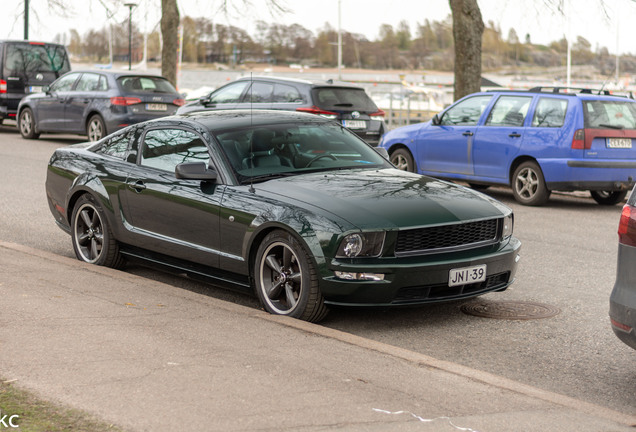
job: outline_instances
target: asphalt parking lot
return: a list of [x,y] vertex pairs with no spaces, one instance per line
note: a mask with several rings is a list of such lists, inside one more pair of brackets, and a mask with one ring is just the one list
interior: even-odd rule
[[[610,328],[607,314],[609,297],[615,274],[617,239],[616,232],[621,206],[601,207],[583,194],[554,195],[546,207],[522,207],[515,203],[507,189],[496,189],[488,193],[515,209],[515,234],[524,243],[516,283],[506,292],[486,295],[477,301],[531,302],[549,306],[559,313],[547,318],[518,320],[476,317],[463,312],[464,302],[395,310],[332,310],[322,326],[500,376],[542,389],[582,400],[635,416],[636,372],[634,368],[635,353],[616,339]],[[73,256],[69,237],[56,227],[46,205],[43,187],[46,163],[55,147],[81,141],[75,138],[46,136],[37,141],[24,141],[12,128],[4,126],[0,129],[0,167],[4,175],[0,188],[5,204],[0,210],[0,240],[27,246],[67,257]],[[257,308],[255,299],[176,277],[141,268],[129,268],[129,272],[172,285],[175,290],[185,290],[247,306]]]

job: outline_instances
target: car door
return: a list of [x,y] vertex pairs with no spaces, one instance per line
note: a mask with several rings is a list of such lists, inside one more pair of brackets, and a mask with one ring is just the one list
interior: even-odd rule
[[509,95],[504,95],[499,96],[489,112],[483,125],[477,127],[473,139],[472,152],[474,167],[474,176],[486,179],[500,179],[507,183],[509,178],[509,170],[510,164],[521,148],[526,129],[526,121],[533,96]]
[[225,185],[194,180],[179,179],[175,178],[175,168],[178,163],[204,161],[212,166],[208,148],[204,139],[197,133],[187,128],[165,127],[150,127],[141,135],[138,148],[137,164],[133,167],[127,180],[124,215],[130,229],[134,235],[136,245],[160,253],[218,268],[219,260],[219,216],[221,199]]
[[69,130],[65,117],[66,100],[71,92],[76,81],[80,77],[81,73],[69,73],[60,78],[51,85],[44,97],[38,100],[37,111],[38,130],[45,131],[64,132]]
[[417,165],[421,171],[429,173],[449,173],[469,175],[473,173],[473,166],[471,153],[473,138],[479,122],[484,112],[491,102],[493,95],[477,95],[464,98],[444,112],[437,122],[426,128],[423,128],[416,138],[417,157]]
[[96,100],[100,99],[102,100],[107,99],[106,90],[107,90],[106,79],[104,76],[96,73],[83,73],[73,90],[67,95],[65,107],[65,121],[71,131],[85,134],[88,109],[95,105]]

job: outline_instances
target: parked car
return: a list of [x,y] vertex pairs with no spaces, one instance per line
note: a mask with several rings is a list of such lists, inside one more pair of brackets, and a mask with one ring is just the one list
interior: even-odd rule
[[428,122],[395,129],[385,134],[381,144],[390,153],[391,161],[401,169],[448,179],[467,182],[476,188],[486,188],[490,185],[510,185],[517,201],[526,205],[541,205],[546,203],[552,190],[566,191],[589,190],[593,198],[600,204],[613,205],[622,201],[635,182],[636,173],[636,101],[630,98],[611,96],[606,92],[580,90],[576,93],[568,93],[562,88],[538,88],[528,91],[493,91],[472,94],[461,99]]
[[63,45],[42,42],[24,41],[0,40],[0,123],[7,118],[15,121],[19,102],[25,95],[38,92],[71,69],[67,52]]
[[183,105],[185,101],[168,80],[160,76],[144,75],[128,72],[98,71],[73,71],[62,76],[48,87],[44,87],[44,92],[30,95],[24,98],[18,106],[18,127],[23,138],[36,139],[42,133],[63,133],[87,135],[90,141],[96,141],[110,133],[135,123],[174,114],[179,106]]
[[331,80],[318,82],[305,80],[257,76],[240,78],[219,88],[198,100],[187,104],[178,110],[178,114],[204,110],[237,109],[272,109],[305,112],[336,120],[372,145],[376,146],[385,130],[384,111],[379,109],[363,88],[345,83],[338,83]]
[[614,287],[610,297],[610,307],[609,314],[613,331],[619,339],[632,348],[636,349],[636,194],[633,190],[627,203],[623,208],[618,229],[619,243],[618,247],[617,274]]
[[197,113],[166,118],[131,126],[94,144],[77,145],[56,150],[49,163],[46,186],[49,207],[58,225],[69,234],[78,260],[118,268],[125,259],[136,259],[256,294],[268,312],[316,322],[326,315],[328,305],[363,306],[400,306],[466,298],[506,289],[514,280],[521,244],[513,235],[513,212],[497,201],[469,188],[395,169],[380,153],[338,123],[314,115],[267,110],[253,111],[234,110]]

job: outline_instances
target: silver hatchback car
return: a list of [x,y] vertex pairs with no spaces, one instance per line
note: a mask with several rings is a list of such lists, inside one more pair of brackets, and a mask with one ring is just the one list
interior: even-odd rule
[[619,240],[616,281],[610,297],[610,307],[609,314],[613,330],[619,339],[632,348],[636,349],[636,186],[622,211],[618,230]]

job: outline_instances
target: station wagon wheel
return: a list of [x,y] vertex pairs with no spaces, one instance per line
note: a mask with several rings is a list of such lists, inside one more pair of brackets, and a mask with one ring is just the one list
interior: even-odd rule
[[103,119],[98,114],[94,114],[89,120],[87,124],[87,134],[90,141],[97,141],[106,136],[106,128]]
[[314,265],[302,245],[289,233],[277,230],[270,233],[265,237],[258,249],[254,266],[254,276],[257,294],[263,306],[269,313],[288,316],[312,322],[320,321],[328,312],[318,286],[318,276]]
[[548,200],[551,192],[548,190],[540,167],[534,161],[528,161],[519,165],[514,172],[512,179],[512,189],[515,199],[522,204],[527,205],[537,206],[545,204]]
[[32,110],[29,108],[24,108],[21,112],[18,120],[18,124],[20,132],[22,137],[26,139],[37,139],[40,134],[35,132],[35,123]]
[[104,213],[97,201],[92,195],[86,194],[80,197],[73,210],[71,219],[72,223],[71,230],[72,241],[75,253],[78,259],[85,262],[108,267],[119,268],[123,263],[123,259],[119,251],[119,247],[109,227]]
[[412,157],[409,151],[403,148],[399,148],[392,152],[390,158],[391,163],[397,167],[395,168],[405,171],[411,172],[415,172],[415,165]]
[[605,205],[615,205],[624,200],[627,194],[627,191],[589,191],[592,197],[598,204]]

